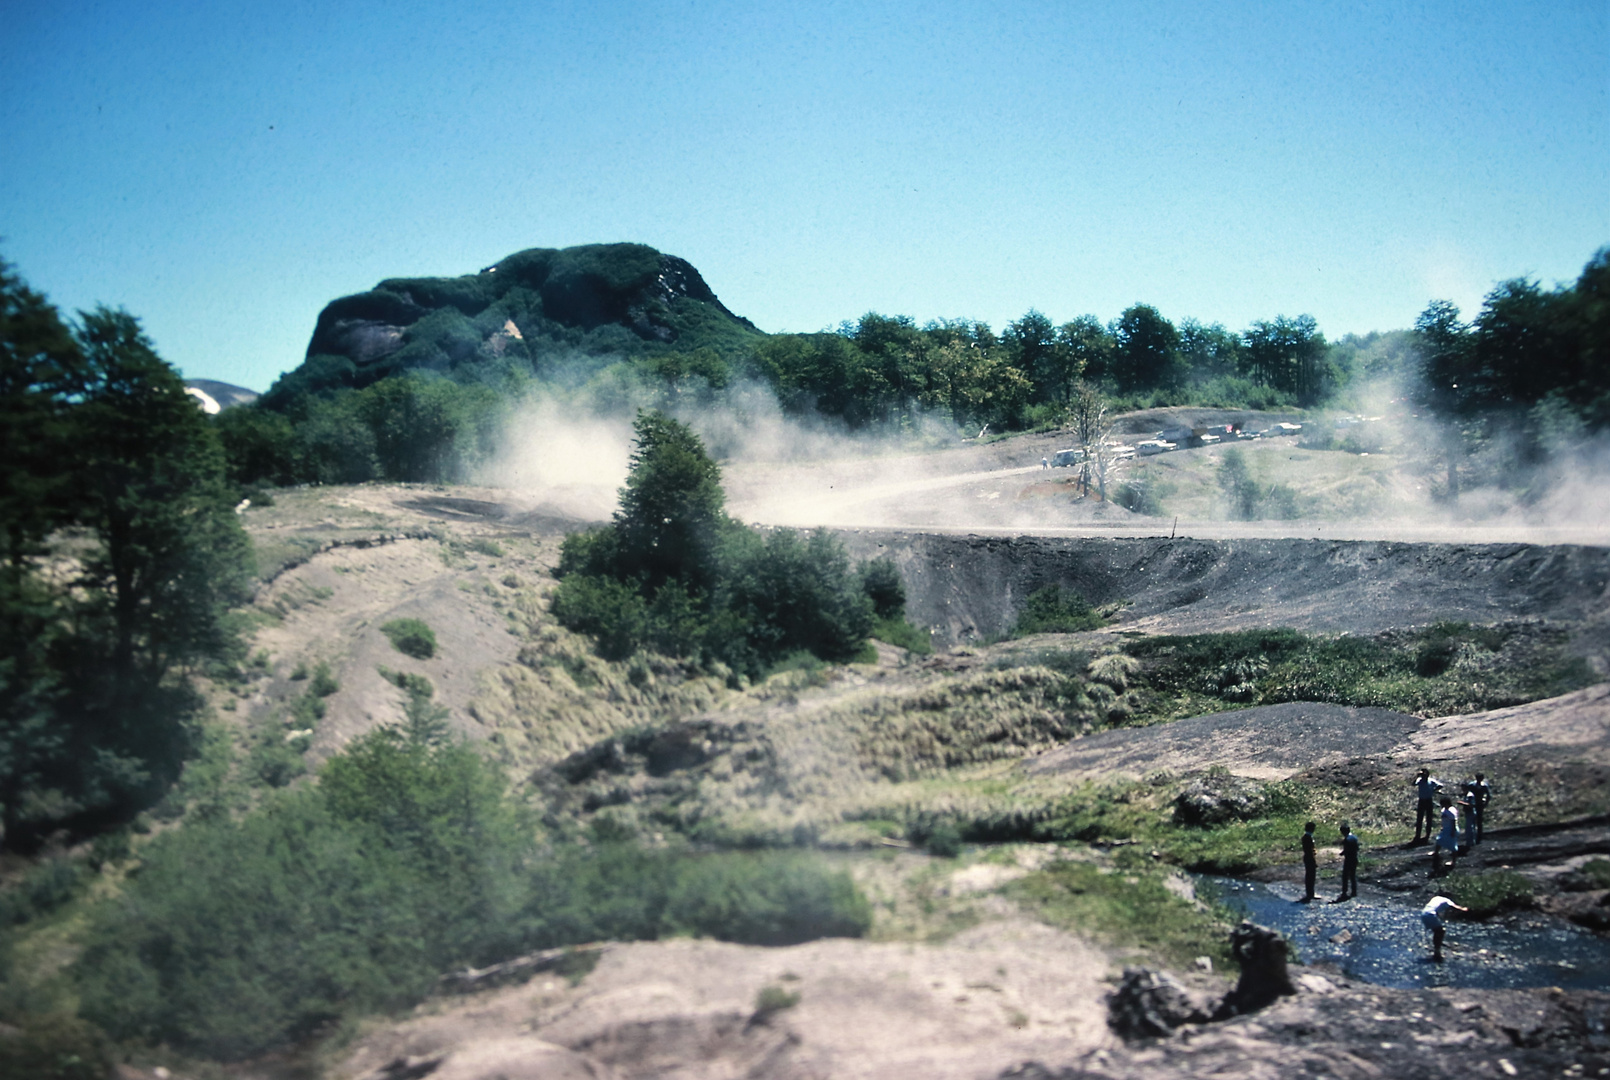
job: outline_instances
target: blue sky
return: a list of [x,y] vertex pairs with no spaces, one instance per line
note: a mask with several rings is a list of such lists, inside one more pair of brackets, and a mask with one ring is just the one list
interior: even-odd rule
[[320,307],[389,276],[469,273],[521,248],[632,240],[690,259],[728,306],[769,331],[817,330],[867,312],[986,319],[998,328],[1033,306],[1059,321],[1089,312],[1107,320],[1135,301],[1239,330],[1257,318],[1312,313],[1328,336],[1408,326],[1430,298],[1452,298],[1472,314],[1495,281],[1521,275],[1568,281],[1610,236],[1610,2],[1527,3],[595,3],[89,3],[0,0],[0,253],[67,312],[105,301],[140,315],[162,354],[186,373],[261,388],[299,362]]

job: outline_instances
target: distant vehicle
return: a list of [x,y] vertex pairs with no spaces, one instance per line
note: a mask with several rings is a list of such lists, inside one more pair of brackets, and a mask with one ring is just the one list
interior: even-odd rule
[[1190,427],[1179,425],[1174,425],[1164,429],[1156,434],[1155,440],[1179,444],[1187,443],[1192,437],[1195,431]]
[[1050,463],[1055,467],[1063,467],[1075,465],[1083,461],[1085,455],[1083,449],[1075,448],[1056,451]]
[[1218,443],[1222,440],[1219,435],[1208,433],[1192,436],[1192,444],[1199,446],[1210,446]]
[[1275,435],[1292,435],[1302,431],[1302,425],[1283,422],[1275,425],[1269,430],[1268,434]]
[[1112,443],[1105,445],[1104,453],[1107,460],[1116,462],[1133,459],[1137,454],[1137,447],[1128,445]]
[[1138,456],[1150,456],[1170,451],[1175,450],[1177,444],[1159,439],[1138,442],[1133,449]]

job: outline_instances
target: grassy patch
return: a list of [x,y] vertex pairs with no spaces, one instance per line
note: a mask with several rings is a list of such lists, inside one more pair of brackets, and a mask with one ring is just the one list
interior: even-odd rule
[[906,620],[904,616],[890,618],[881,617],[875,620],[870,636],[891,645],[906,649],[916,655],[926,656],[932,653],[931,631],[914,626]]
[[1165,885],[1163,872],[1130,858],[1127,865],[1107,867],[1086,861],[1069,859],[1057,862],[1006,886],[1006,894],[1024,904],[1046,922],[1090,935],[1111,946],[1138,949],[1170,964],[1185,965],[1195,956],[1208,955],[1219,965],[1229,964],[1224,919],[1179,896]]
[[1478,918],[1490,916],[1504,911],[1530,907],[1533,902],[1533,887],[1525,877],[1513,871],[1501,870],[1475,874],[1455,874],[1447,879],[1442,886],[1444,893],[1461,905],[1470,908],[1470,915]]
[[1156,721],[1261,704],[1304,701],[1383,707],[1433,716],[1502,708],[1560,694],[1591,684],[1594,676],[1584,661],[1567,653],[1568,635],[1563,631],[1528,623],[1484,626],[1444,621],[1422,630],[1390,632],[1372,637],[1307,635],[1288,629],[1142,638],[1126,643],[1125,652],[1143,662],[1136,683],[1142,691],[1137,721]]

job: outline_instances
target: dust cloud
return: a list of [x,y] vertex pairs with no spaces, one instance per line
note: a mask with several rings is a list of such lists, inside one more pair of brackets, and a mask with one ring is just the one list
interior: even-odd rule
[[[1227,446],[1178,451],[1129,466],[1134,475],[1175,475],[1157,515],[1145,517],[1079,489],[1073,470],[1041,467],[1072,438],[1065,432],[1028,433],[994,441],[964,437],[947,417],[927,416],[895,433],[859,433],[828,417],[786,414],[769,387],[755,382],[677,390],[614,385],[604,394],[596,381],[536,393],[513,409],[496,453],[477,471],[476,482],[512,491],[540,512],[581,521],[605,521],[614,510],[630,459],[633,420],[640,408],[659,408],[694,428],[722,468],[729,512],[747,523],[775,526],[1120,536],[1181,535],[1211,539],[1295,537],[1432,542],[1610,543],[1610,443],[1557,424],[1539,439],[1535,418],[1488,418],[1483,436],[1456,452],[1458,491],[1447,482],[1451,430],[1419,413],[1402,383],[1386,379],[1353,389],[1349,408],[1295,415],[1305,428],[1297,439],[1238,444],[1257,456],[1262,480],[1294,488],[1300,513],[1285,519],[1235,520],[1217,489],[1215,469]],[[1288,416],[1239,410],[1175,409],[1133,415],[1134,423],[1162,425],[1161,412],[1196,423],[1265,426]],[[1321,464],[1333,472],[1370,469],[1369,504],[1343,500],[1334,481],[1320,481]]]

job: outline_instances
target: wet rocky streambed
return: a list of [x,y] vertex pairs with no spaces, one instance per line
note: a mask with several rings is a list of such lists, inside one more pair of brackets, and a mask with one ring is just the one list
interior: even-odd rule
[[1390,988],[1441,987],[1500,989],[1552,987],[1575,990],[1610,990],[1610,941],[1561,921],[1532,912],[1517,912],[1481,921],[1449,918],[1442,964],[1431,960],[1431,938],[1420,921],[1420,903],[1365,887],[1356,899],[1334,904],[1326,895],[1309,904],[1299,903],[1301,885],[1288,882],[1263,883],[1228,877],[1203,876],[1196,879],[1200,898],[1219,903],[1233,913],[1284,933],[1304,964],[1330,965],[1351,978]]

